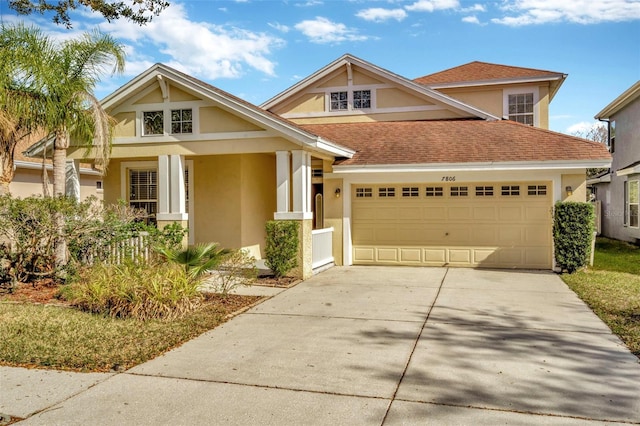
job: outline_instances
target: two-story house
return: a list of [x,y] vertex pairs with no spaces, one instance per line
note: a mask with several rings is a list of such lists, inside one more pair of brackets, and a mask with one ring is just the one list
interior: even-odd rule
[[600,216],[601,234],[608,237],[636,243],[640,241],[639,209],[640,195],[640,81],[638,81],[614,100],[595,116],[596,119],[607,122],[609,131],[609,148],[612,155],[612,164],[609,172],[588,181],[593,188],[596,198],[601,204]]
[[[586,199],[585,170],[592,167],[609,167],[611,157],[604,146],[544,129],[548,122],[548,104],[565,78],[565,74],[477,62],[412,81],[347,53],[258,107],[170,67],[158,63],[103,100],[103,105],[117,121],[109,171],[104,180],[104,200],[111,203],[123,198],[133,206],[144,208],[159,226],[177,221],[190,228],[190,243],[215,241],[227,247],[251,249],[256,256],[263,252],[266,220],[294,219],[300,223],[302,276],[309,276],[314,268],[331,261],[339,264],[436,265],[550,269],[554,266],[552,244],[552,209],[555,201]],[[71,146],[68,156],[80,160],[86,150]],[[318,254],[328,244],[329,254]]]

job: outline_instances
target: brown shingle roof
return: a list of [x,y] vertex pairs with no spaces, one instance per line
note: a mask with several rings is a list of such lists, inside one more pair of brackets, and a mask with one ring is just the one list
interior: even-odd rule
[[536,69],[511,66],[476,61],[414,79],[416,83],[424,85],[433,85],[447,83],[454,83],[476,81],[499,80],[517,79],[519,78],[560,77],[564,74],[556,72]]
[[559,133],[528,126],[511,121],[447,120],[435,121],[383,122],[301,125],[309,131],[342,144],[357,151],[353,158],[339,161],[340,165],[390,165],[444,163],[505,162],[542,161],[563,160],[567,161],[584,160],[610,160],[610,154],[604,145]]

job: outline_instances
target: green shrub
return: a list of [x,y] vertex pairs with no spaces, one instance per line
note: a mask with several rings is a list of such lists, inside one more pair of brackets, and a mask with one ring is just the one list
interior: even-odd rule
[[142,320],[155,319],[171,319],[178,318],[200,306],[203,297],[198,290],[199,282],[192,281],[177,264],[169,263],[161,263],[152,265],[127,262],[121,265],[108,265],[99,263],[82,271],[77,279],[62,289],[62,297],[80,309],[113,317],[124,318],[130,317]]
[[556,263],[558,267],[571,273],[582,267],[587,265],[589,259],[594,228],[594,209],[592,204],[580,202],[559,202],[555,204],[554,217],[553,232]]
[[200,280],[202,276],[219,265],[230,252],[229,250],[220,248],[217,243],[207,243],[180,249],[161,246],[156,246],[155,249],[164,259],[178,265],[184,269],[185,273],[190,280],[196,281]]
[[281,277],[286,275],[289,271],[297,266],[298,248],[299,243],[298,230],[298,223],[294,221],[268,221],[266,224],[266,230],[265,265],[269,267],[276,277]]

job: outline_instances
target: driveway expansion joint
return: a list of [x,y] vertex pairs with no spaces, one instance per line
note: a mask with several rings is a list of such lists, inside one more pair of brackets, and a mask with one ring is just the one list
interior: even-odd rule
[[420,330],[416,337],[402,372],[400,379],[397,384],[391,399],[381,423],[382,426],[387,419],[393,402],[396,398],[397,394],[408,369],[409,365],[414,354],[420,339],[425,329],[430,317],[432,311],[436,304],[450,268],[447,267],[442,277],[435,296],[423,322]]

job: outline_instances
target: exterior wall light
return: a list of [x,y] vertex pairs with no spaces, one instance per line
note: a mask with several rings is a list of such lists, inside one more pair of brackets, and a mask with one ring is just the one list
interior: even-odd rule
[[341,193],[341,189],[340,188],[336,188],[334,193],[336,198],[340,198]]
[[566,186],[566,188],[565,189],[568,196],[572,196],[573,192],[573,190],[571,186]]

